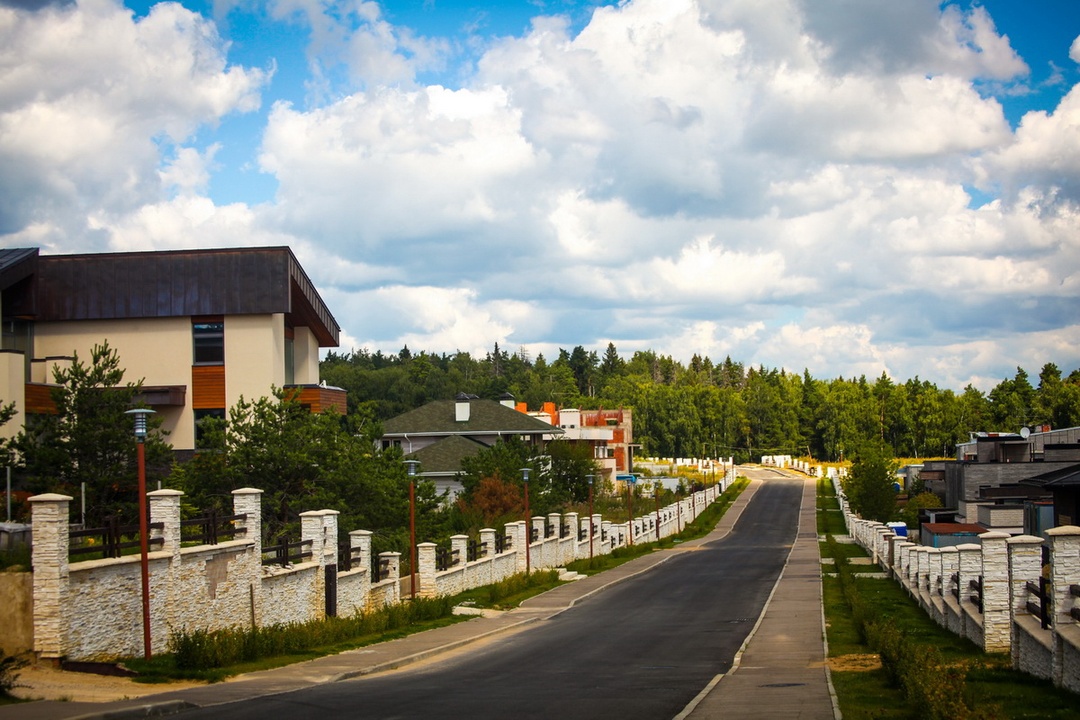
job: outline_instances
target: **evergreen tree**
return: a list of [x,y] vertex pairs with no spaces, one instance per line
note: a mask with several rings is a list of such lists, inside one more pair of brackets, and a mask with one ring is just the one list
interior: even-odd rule
[[[92,527],[103,525],[107,517],[116,516],[126,523],[138,522],[138,474],[132,418],[124,414],[133,407],[142,382],[125,382],[119,355],[106,341],[93,347],[89,364],[84,363],[75,353],[68,368],[54,367],[54,387],[50,392],[57,413],[31,415],[24,429],[12,443],[19,456],[18,470],[25,488],[33,492],[57,492],[79,497],[84,482],[86,489],[86,523]],[[160,430],[160,420],[151,416],[145,444],[148,484],[165,476],[172,458],[171,449]]]

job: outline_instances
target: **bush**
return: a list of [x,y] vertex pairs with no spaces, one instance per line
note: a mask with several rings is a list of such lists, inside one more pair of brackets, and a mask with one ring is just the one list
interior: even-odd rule
[[453,612],[450,598],[418,599],[343,618],[332,617],[301,623],[290,623],[257,628],[234,628],[212,631],[201,630],[172,632],[170,640],[177,668],[183,670],[198,670],[222,667],[269,657],[302,653],[405,627],[412,624],[448,617]]

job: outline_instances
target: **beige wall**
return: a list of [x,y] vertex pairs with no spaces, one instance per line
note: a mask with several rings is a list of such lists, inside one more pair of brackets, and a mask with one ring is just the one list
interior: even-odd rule
[[[189,317],[128,320],[40,323],[35,326],[34,359],[61,358],[77,353],[81,361],[88,363],[93,346],[107,340],[116,351],[125,370],[125,380],[134,382],[142,379],[145,385],[182,385],[187,387],[187,406],[155,408],[163,418],[163,429],[169,433],[169,441],[177,450],[194,448],[194,420],[191,383],[192,347],[191,322]],[[241,397],[251,400],[270,395],[272,386],[281,387],[285,384],[285,333],[284,314],[225,316],[226,407],[233,407]],[[317,341],[308,328],[296,328],[294,340],[295,382],[313,384],[319,382],[319,350]],[[22,355],[10,354],[5,364],[4,354],[0,353],[0,383],[10,376],[8,383],[22,395]],[[36,362],[34,370],[35,382],[52,382],[52,363]],[[21,421],[9,423],[12,428],[21,427]],[[0,398],[7,401],[7,393]]]
[[294,334],[294,372],[296,384],[317,384],[320,378],[319,365],[319,348],[318,341],[310,330],[305,327],[296,327]]
[[0,404],[15,403],[17,414],[6,424],[0,427],[0,438],[10,438],[15,436],[22,428],[25,416],[23,411],[25,404],[25,355],[20,352],[0,352]]
[[[190,408],[191,394],[192,337],[190,317],[103,321],[76,321],[53,323],[38,323],[35,327],[34,357],[68,356],[77,353],[81,362],[89,363],[92,347],[107,339],[110,346],[117,351],[121,365],[125,370],[125,381],[136,382],[141,379],[145,385],[182,385],[187,387],[187,407],[156,407],[163,419],[163,429],[169,433],[168,441],[177,449],[190,448],[194,445],[193,413]],[[52,382],[51,367],[44,378],[34,378],[39,381]]]
[[284,351],[285,346],[284,319],[283,313],[270,315],[225,316],[225,329],[226,400],[228,408],[234,406],[242,395],[247,401],[270,395],[272,386],[281,388],[285,381]]

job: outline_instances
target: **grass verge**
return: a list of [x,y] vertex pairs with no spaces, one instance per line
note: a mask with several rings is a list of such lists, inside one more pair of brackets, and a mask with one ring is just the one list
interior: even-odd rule
[[[836,542],[830,531],[822,545],[822,558],[835,558],[837,572],[823,577],[823,593],[832,680],[845,720],[867,720],[871,718],[975,720],[1034,718],[1080,718],[1080,699],[1075,695],[1012,669],[1008,655],[984,653],[972,643],[938,626],[895,580],[858,576],[848,564],[849,558],[859,555],[850,544]],[[819,508],[832,492],[831,485],[825,480],[818,485]],[[819,513],[819,530],[823,513]]]

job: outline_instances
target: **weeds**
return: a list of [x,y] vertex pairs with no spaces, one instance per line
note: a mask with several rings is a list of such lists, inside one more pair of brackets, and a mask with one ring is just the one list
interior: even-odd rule
[[19,676],[17,671],[28,664],[26,660],[15,656],[8,656],[0,648],[0,698],[6,698],[10,697],[10,691],[18,686],[17,680]]

